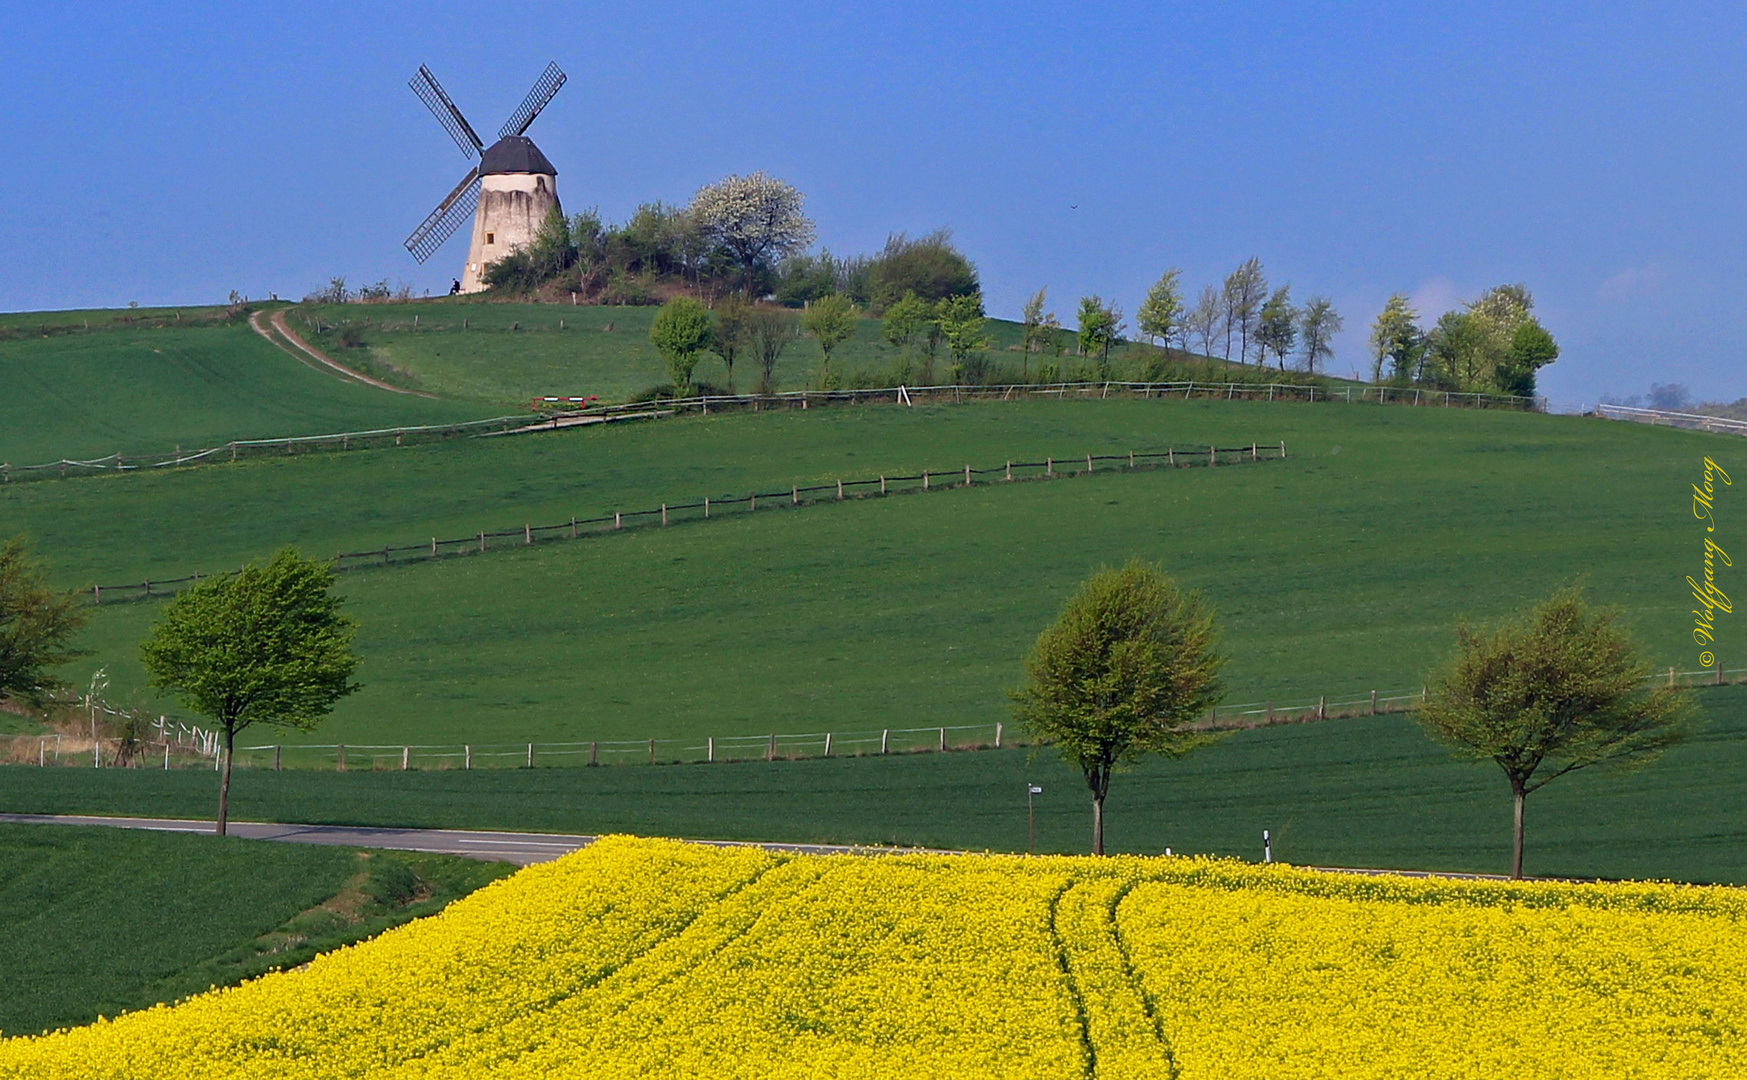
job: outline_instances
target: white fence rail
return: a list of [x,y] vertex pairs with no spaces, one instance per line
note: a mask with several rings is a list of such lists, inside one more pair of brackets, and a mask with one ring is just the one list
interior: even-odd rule
[[1619,405],[1602,404],[1597,406],[1597,414],[1605,418],[1720,433],[1747,435],[1747,421],[1706,415]]

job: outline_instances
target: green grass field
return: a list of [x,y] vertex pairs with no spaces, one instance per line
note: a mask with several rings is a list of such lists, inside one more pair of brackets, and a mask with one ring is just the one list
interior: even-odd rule
[[[422,827],[493,828],[761,840],[916,844],[961,849],[1026,850],[1026,782],[1038,782],[1038,851],[1085,851],[1089,834],[1089,803],[1083,782],[1050,751],[1009,750],[769,763],[407,772],[239,772],[233,791],[233,814],[250,819]],[[1508,866],[1510,804],[1507,784],[1496,766],[1456,761],[1403,716],[1382,717],[1243,731],[1177,762],[1148,761],[1115,777],[1106,814],[1113,851],[1217,853],[1258,860],[1262,828],[1273,831],[1277,859],[1305,864],[1503,872]],[[1579,772],[1555,782],[1528,802],[1528,870],[1536,874],[1747,882],[1747,792],[1738,781],[1747,765],[1747,686],[1699,691],[1706,724],[1700,738],[1636,773]],[[211,772],[32,768],[0,766],[0,807],[21,812],[211,815],[216,788]]]
[[[1211,599],[1225,633],[1231,701],[1280,701],[1410,687],[1450,644],[1458,616],[1494,617],[1582,576],[1600,601],[1619,604],[1657,662],[1689,668],[1683,577],[1699,565],[1685,492],[1704,453],[1738,461],[1740,444],[1718,437],[1566,417],[1382,407],[1111,401],[918,408],[876,407],[717,417],[508,440],[258,462],[161,475],[19,486],[0,493],[7,520],[35,535],[68,586],[223,570],[289,542],[316,554],[581,517],[658,503],[901,469],[1177,443],[1287,439],[1290,459],[1228,469],[1142,472],[809,507],[350,574],[340,585],[362,626],[363,692],[345,701],[315,742],[373,743],[598,739],[987,723],[1001,718],[1024,648],[1090,570],[1136,556],[1156,560]],[[66,669],[73,682],[108,664],[118,699],[142,702],[136,648],[158,611],[158,601],[101,607],[87,637],[95,655]]]
[[454,858],[100,828],[0,824],[0,987],[0,1030],[9,1036],[69,1025],[178,998],[307,961],[313,955],[428,913],[513,869],[507,865]]
[[[170,454],[178,444],[185,449],[219,445],[234,439],[329,433],[375,427],[441,423],[495,414],[481,404],[434,400],[372,388],[305,365],[261,338],[240,320],[225,324],[185,328],[106,327],[89,332],[0,341],[0,460],[20,465],[121,454]],[[60,324],[70,313],[51,313]]]

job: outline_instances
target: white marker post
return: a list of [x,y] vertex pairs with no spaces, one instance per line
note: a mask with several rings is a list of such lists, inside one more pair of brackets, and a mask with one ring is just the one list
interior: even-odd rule
[[1028,783],[1028,854],[1034,854],[1035,829],[1034,796],[1044,790],[1039,786]]
[[1264,846],[1264,863],[1272,863],[1271,848],[1271,838],[1269,830],[1264,829],[1262,835]]

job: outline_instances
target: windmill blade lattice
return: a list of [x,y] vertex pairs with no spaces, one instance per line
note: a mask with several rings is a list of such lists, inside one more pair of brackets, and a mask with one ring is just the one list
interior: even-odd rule
[[438,205],[418,228],[409,236],[404,245],[421,265],[474,214],[481,188],[477,165],[463,179],[443,202]]
[[472,158],[485,148],[481,140],[426,66],[422,65],[409,83],[409,87],[428,107],[466,156]]
[[552,99],[567,79],[566,74],[553,61],[546,68],[517,111],[500,129],[499,138],[523,135],[535,118]]

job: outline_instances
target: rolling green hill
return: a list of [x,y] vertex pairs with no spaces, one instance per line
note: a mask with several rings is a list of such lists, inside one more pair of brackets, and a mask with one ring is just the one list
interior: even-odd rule
[[[376,427],[438,423],[496,415],[481,404],[434,400],[372,388],[305,365],[258,336],[240,317],[207,325],[137,326],[92,321],[93,330],[24,337],[0,337],[0,460],[19,465],[120,454],[170,454],[178,444],[185,449],[218,445],[229,440],[324,433]],[[81,313],[53,313],[57,326],[72,327]],[[24,316],[8,316],[10,328],[29,330]]]
[[[1697,537],[1683,530],[1687,486],[1703,453],[1739,458],[1741,445],[1721,437],[1575,418],[1437,409],[1112,400],[906,409],[887,406],[719,416],[522,438],[255,462],[172,474],[20,485],[0,494],[5,517],[33,532],[69,587],[221,570],[290,542],[319,555],[477,532],[833,478],[1172,444],[1287,440],[1289,460],[1235,468],[1146,472],[807,507],[348,574],[341,585],[362,625],[364,691],[343,703],[320,742],[469,742],[749,733],[994,722],[1025,648],[1067,594],[1095,567],[1140,555],[1204,590],[1222,618],[1234,700],[1274,701],[1411,686],[1449,644],[1456,617],[1497,615],[1583,576],[1601,601],[1620,604],[1659,662],[1689,667],[1683,576],[1696,566]],[[140,694],[136,650],[159,601],[103,606],[87,636],[96,654],[67,671],[74,680],[107,663],[119,695]]]

